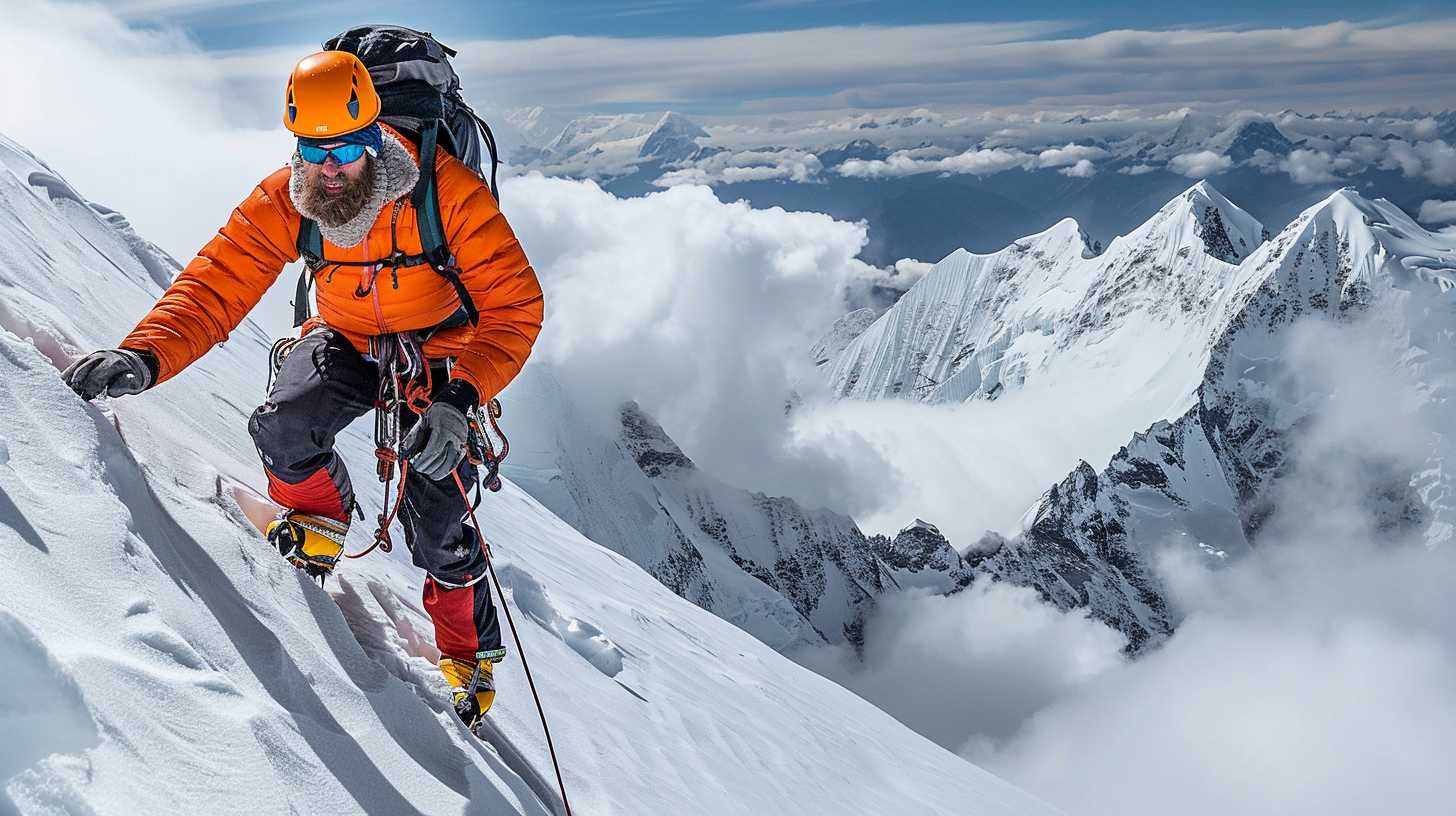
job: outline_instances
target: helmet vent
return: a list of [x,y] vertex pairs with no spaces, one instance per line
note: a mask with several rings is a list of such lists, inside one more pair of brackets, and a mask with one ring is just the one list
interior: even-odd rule
[[351,89],[350,99],[347,106],[351,118],[357,119],[359,116],[360,103],[357,94],[357,92]]

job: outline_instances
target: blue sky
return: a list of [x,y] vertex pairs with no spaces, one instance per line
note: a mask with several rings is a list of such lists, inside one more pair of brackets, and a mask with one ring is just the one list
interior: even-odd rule
[[164,21],[185,27],[207,49],[249,48],[315,39],[362,21],[388,20],[434,32],[448,43],[452,38],[527,39],[558,35],[629,37],[704,36],[847,25],[903,26],[920,24],[1052,20],[1066,23],[1066,33],[1083,35],[1111,29],[1189,27],[1197,29],[1302,26],[1340,20],[1419,20],[1450,13],[1449,5],[1426,2],[1371,3],[1346,0],[1223,0],[1219,2],[1024,0],[1017,2],[955,2],[945,0],[624,0],[615,3],[584,0],[493,0],[489,2],[414,1],[402,15],[400,3],[359,0],[300,3],[295,0],[224,0],[218,4],[191,0],[106,0],[105,4],[133,21]]

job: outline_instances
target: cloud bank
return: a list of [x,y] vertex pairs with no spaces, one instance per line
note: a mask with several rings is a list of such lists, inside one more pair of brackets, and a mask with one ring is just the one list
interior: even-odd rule
[[1168,167],[1171,171],[1190,178],[1203,178],[1217,174],[1232,167],[1234,162],[1230,157],[1208,150],[1204,150],[1175,156],[1169,161]]
[[807,349],[844,312],[844,294],[851,285],[886,275],[856,258],[866,239],[866,225],[837,221],[821,214],[752,209],[746,202],[722,203],[704,186],[680,186],[639,198],[621,199],[601,190],[595,183],[528,175],[511,179],[503,190],[511,222],[547,291],[547,325],[535,352],[563,370],[559,379],[585,403],[610,409],[632,398],[654,415],[697,463],[728,482],[841,509],[874,507],[879,501],[877,486],[858,477],[861,467],[885,468],[887,463],[851,433],[843,437],[845,448],[833,450],[794,445],[785,406],[816,383]]
[[1449,589],[1456,577],[1456,550],[1426,548],[1417,529],[1403,533],[1384,525],[1370,496],[1393,475],[1420,471],[1436,439],[1456,433],[1456,420],[1428,390],[1449,384],[1449,372],[1410,367],[1408,333],[1373,319],[1340,326],[1311,321],[1295,328],[1281,354],[1289,374],[1273,388],[1284,395],[1306,395],[1320,407],[1299,429],[1287,477],[1275,487],[1276,508],[1251,555],[1219,570],[1169,549],[1157,565],[1173,604],[1186,618],[1168,642],[1132,663],[1116,659],[1113,634],[996,585],[978,584],[962,596],[894,598],[868,629],[864,664],[827,650],[796,656],[868,698],[945,746],[1072,812],[1086,814],[1159,814],[1432,812],[1456,795],[1456,782],[1442,764],[1456,749],[1456,613]]
[[953,155],[921,157],[934,151],[924,149],[898,150],[885,159],[850,159],[835,167],[834,171],[843,176],[855,178],[890,178],[929,173],[942,173],[956,175],[989,175],[1015,169],[1065,168],[1061,172],[1078,177],[1088,177],[1096,171],[1092,160],[1105,158],[1111,154],[1101,147],[1068,143],[1063,147],[1046,149],[1036,153],[1029,153],[1018,149],[1001,147],[975,148]]

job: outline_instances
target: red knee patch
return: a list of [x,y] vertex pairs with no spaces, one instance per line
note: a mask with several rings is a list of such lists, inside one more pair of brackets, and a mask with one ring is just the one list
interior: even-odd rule
[[302,482],[295,484],[284,482],[265,469],[268,481],[269,496],[275,503],[290,509],[344,521],[349,519],[348,510],[343,507],[343,501],[337,486],[326,469],[321,467]]
[[453,589],[441,586],[427,575],[424,584],[424,607],[434,623],[436,632],[436,645],[442,655],[473,663],[480,645],[475,623],[475,585]]

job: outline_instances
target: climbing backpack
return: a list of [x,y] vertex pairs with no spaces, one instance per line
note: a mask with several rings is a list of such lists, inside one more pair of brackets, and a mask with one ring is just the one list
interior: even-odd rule
[[[472,326],[478,322],[478,314],[447,243],[438,203],[433,156],[438,145],[468,166],[484,180],[482,146],[490,154],[489,190],[499,200],[496,181],[499,162],[494,136],[486,123],[462,98],[459,77],[448,60],[458,53],[437,41],[431,34],[401,27],[365,25],[348,30],[324,42],[323,49],[353,52],[366,66],[382,104],[378,121],[388,124],[418,145],[420,177],[411,194],[422,244],[420,256],[396,254],[387,261],[397,267],[426,263],[450,283],[461,303],[461,312]],[[297,240],[297,248],[306,265],[298,281],[294,304],[295,327],[302,326],[309,317],[308,288],[316,272],[323,266],[341,263],[324,259],[322,238],[316,221],[303,218]],[[370,262],[349,262],[343,265],[357,265]]]

